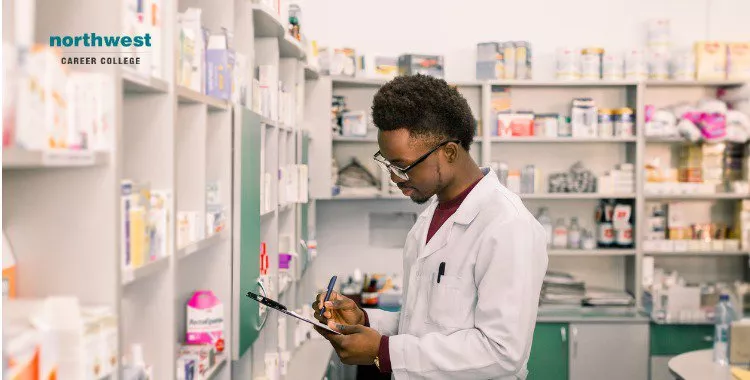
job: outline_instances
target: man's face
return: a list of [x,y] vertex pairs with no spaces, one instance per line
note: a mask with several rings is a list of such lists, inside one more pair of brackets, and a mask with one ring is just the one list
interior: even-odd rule
[[[405,195],[411,198],[415,203],[422,204],[426,202],[443,187],[442,181],[444,173],[441,173],[441,168],[447,168],[447,165],[441,165],[440,149],[407,172],[409,179],[405,180],[390,172],[391,179],[395,182]],[[381,155],[390,163],[401,168],[406,168],[434,147],[424,141],[411,138],[406,128],[389,131],[378,131],[378,142]]]

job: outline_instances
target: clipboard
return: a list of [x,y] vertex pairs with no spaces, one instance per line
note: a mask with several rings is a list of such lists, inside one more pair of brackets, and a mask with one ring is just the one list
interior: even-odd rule
[[283,305],[273,300],[263,296],[250,292],[248,292],[246,296],[266,306],[276,310],[282,313],[308,323],[325,330],[338,335],[342,335],[341,333],[331,329],[327,325],[323,324],[316,320],[312,320],[305,317],[291,310],[289,310]]

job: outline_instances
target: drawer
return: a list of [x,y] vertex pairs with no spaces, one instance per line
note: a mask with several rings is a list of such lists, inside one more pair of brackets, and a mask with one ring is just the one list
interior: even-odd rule
[[678,355],[686,352],[704,349],[710,349],[712,346],[714,325],[666,325],[652,324],[650,331],[650,353],[652,356],[657,355]]

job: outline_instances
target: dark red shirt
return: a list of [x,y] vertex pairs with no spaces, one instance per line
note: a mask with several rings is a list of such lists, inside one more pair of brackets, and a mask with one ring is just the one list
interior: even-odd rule
[[[430,224],[428,230],[425,244],[429,242],[431,238],[450,217],[454,214],[471,191],[481,180],[480,178],[457,196],[450,200],[439,204],[435,210]],[[391,373],[391,365],[389,351],[389,345],[388,336],[383,335],[381,338],[378,355],[380,367],[380,371],[384,373]],[[365,326],[369,326],[369,319],[365,311]]]

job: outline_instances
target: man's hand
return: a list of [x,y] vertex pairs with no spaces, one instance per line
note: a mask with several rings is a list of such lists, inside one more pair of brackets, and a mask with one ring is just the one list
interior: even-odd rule
[[341,332],[343,335],[334,334],[322,329],[315,327],[318,332],[331,342],[339,357],[344,364],[355,365],[372,365],[380,347],[381,334],[371,328],[360,325],[347,325],[335,323],[331,321],[327,325],[332,329]]
[[317,295],[316,301],[312,305],[314,312],[314,317],[324,324],[328,323],[329,320],[339,324],[354,325],[363,325],[365,320],[364,312],[358,307],[354,301],[334,291],[325,305],[326,309],[324,315],[320,316],[321,304],[325,296],[324,292]]

